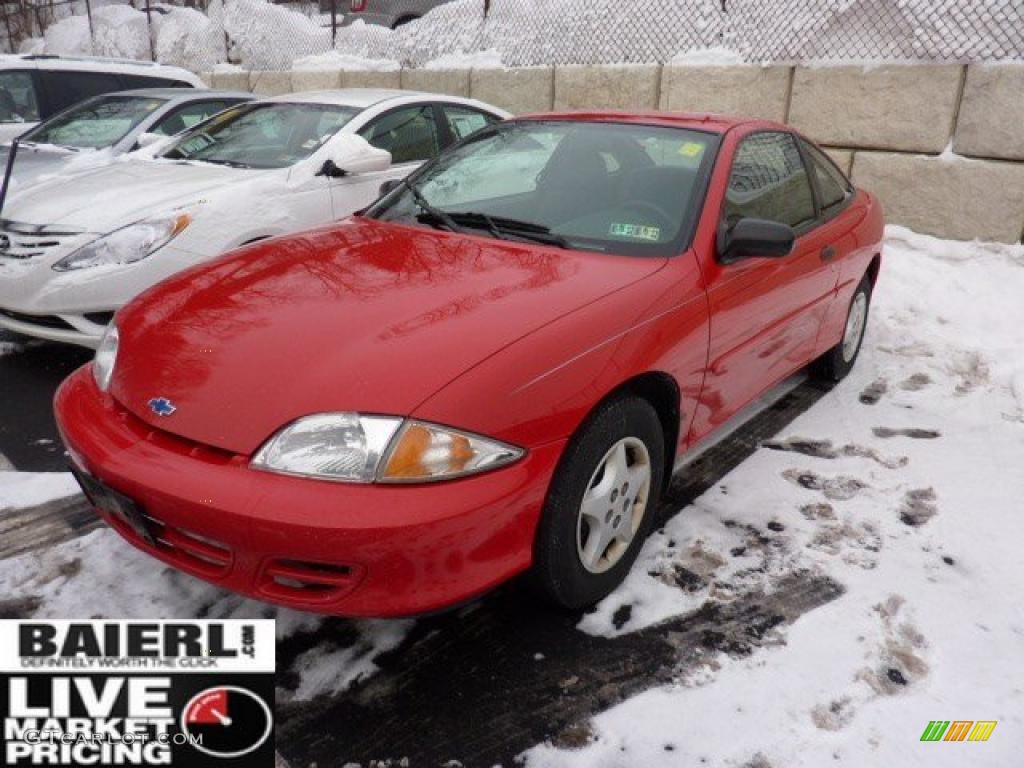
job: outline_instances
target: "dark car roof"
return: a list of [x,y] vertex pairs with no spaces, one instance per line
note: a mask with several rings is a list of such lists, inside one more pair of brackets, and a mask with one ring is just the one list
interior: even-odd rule
[[254,95],[246,92],[222,91],[204,89],[168,87],[164,88],[151,88],[133,89],[106,93],[99,96],[120,96],[125,95],[143,97],[175,99],[202,100],[212,97],[216,98],[223,97],[255,99]]
[[512,120],[569,120],[585,122],[607,122],[628,123],[686,128],[722,133],[740,125],[754,123],[774,126],[785,129],[785,126],[768,121],[748,117],[710,113],[672,113],[649,111],[633,112],[605,110],[601,111],[581,111],[538,113],[520,116]]

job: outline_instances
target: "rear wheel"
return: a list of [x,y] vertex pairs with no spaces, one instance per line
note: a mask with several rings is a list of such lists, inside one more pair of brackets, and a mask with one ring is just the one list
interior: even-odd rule
[[574,609],[593,604],[607,595],[624,580],[653,524],[664,471],[664,438],[659,417],[651,405],[642,399],[631,397],[610,401],[593,414],[569,444],[553,480],[537,534],[533,578],[540,590],[555,603]]
[[871,283],[869,277],[865,276],[854,293],[849,307],[843,336],[839,343],[815,362],[814,371],[819,377],[831,381],[838,382],[850,372],[859,354],[866,328],[869,313],[871,294]]

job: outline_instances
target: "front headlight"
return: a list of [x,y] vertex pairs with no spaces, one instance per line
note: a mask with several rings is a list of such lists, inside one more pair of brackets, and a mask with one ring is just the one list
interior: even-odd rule
[[143,259],[160,249],[183,231],[192,222],[191,215],[184,213],[177,213],[150,218],[122,228],[92,241],[55,263],[52,268],[56,271],[63,272],[103,265],[129,264]]
[[95,382],[101,391],[107,391],[115,368],[119,344],[119,333],[116,324],[111,323],[108,327],[95,354],[92,370]]
[[393,417],[363,415],[352,413],[329,413],[302,418],[277,433],[256,454],[250,464],[257,469],[338,481],[368,483],[404,483],[427,482],[459,477],[503,466],[523,456],[521,449],[475,435],[435,425]]

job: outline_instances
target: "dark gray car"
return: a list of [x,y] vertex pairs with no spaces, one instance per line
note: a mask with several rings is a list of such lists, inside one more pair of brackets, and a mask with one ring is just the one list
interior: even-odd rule
[[[118,92],[95,97],[70,108],[46,120],[20,137],[20,145],[12,173],[12,191],[54,174],[88,170],[107,163],[120,155],[138,148],[145,135],[170,136],[190,128],[233,105],[255,99],[250,93],[171,88],[153,88]],[[0,151],[0,170],[6,166],[10,149],[6,145]]]
[[369,24],[376,24],[394,28],[420,17],[437,6],[442,5],[451,0],[350,0],[349,9],[345,14],[344,23],[349,24],[357,20],[362,20]]

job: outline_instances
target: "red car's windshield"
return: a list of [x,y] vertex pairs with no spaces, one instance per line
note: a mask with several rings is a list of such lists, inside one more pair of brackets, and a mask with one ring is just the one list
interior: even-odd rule
[[373,208],[369,214],[383,220],[403,221],[512,239],[532,240],[547,244],[626,255],[674,256],[688,245],[718,143],[716,134],[685,129],[634,124],[556,120],[511,122],[485,129],[429,166]]

